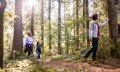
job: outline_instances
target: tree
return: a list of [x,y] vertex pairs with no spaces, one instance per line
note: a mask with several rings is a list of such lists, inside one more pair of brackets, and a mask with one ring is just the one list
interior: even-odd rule
[[44,52],[44,9],[43,4],[44,6],[44,0],[41,0],[41,40],[42,52]]
[[79,6],[78,8],[79,5],[78,0],[76,0],[76,50],[79,50],[79,42],[80,44],[79,39],[79,25],[78,18],[79,8],[78,10]]
[[116,56],[120,55],[120,53],[118,49],[119,49],[118,46],[118,44],[116,40],[117,40],[118,36],[118,30],[117,17],[116,9],[115,5],[115,1],[113,0],[107,0],[108,4],[107,2],[108,6],[108,11],[109,25],[109,35],[112,41],[110,42],[115,45],[113,48],[111,47],[110,53],[112,56]]
[[58,0],[58,53],[61,54],[61,49],[62,51],[61,46],[61,0]]
[[117,15],[116,8],[114,2],[115,4],[115,1],[109,0],[108,1],[108,12],[109,24],[109,28],[110,32],[109,30],[110,37],[113,41],[117,41],[116,40],[118,37],[118,33],[117,20]]
[[0,0],[0,68],[3,68],[3,29],[4,17],[4,12],[7,4],[5,0]]
[[[83,0],[83,18],[87,19],[85,23],[83,23],[83,35],[84,33],[85,25],[86,23],[87,35],[87,49],[90,45],[89,36],[89,20],[87,18],[89,17],[88,8],[88,0]],[[83,36],[83,43],[85,41]]]
[[13,42],[13,46],[12,51],[15,50],[19,52],[19,51],[22,52],[23,50],[23,34],[22,33],[23,29],[22,16],[22,0],[15,0],[15,15],[17,15],[16,19],[15,17],[14,29],[14,33]]
[[69,52],[69,46],[68,33],[67,21],[67,17],[68,11],[67,12],[68,6],[68,0],[64,0],[64,18],[65,30],[65,43],[66,47],[65,45],[66,49],[66,54],[70,53]]
[[49,49],[51,49],[51,0],[49,0],[49,9],[48,14],[48,18],[49,30]]
[[118,37],[118,33],[117,20],[117,11],[116,13],[115,3],[114,5],[115,1],[111,0],[107,0],[108,2],[108,11],[109,25],[109,31],[110,29],[109,33],[110,37],[113,41],[117,41],[116,40]]
[[33,0],[32,6],[31,19],[31,32],[33,36],[34,34],[34,2]]
[[[76,43],[76,24],[74,19],[74,47],[75,51],[77,49],[76,46],[77,48]],[[75,7],[76,3],[75,2],[77,1],[73,0],[73,17],[75,20],[76,16],[75,18],[76,10],[76,5]],[[72,51],[73,53],[73,50]]]

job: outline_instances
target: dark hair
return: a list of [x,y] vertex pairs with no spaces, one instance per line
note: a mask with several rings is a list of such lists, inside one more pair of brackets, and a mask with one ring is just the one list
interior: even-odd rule
[[29,36],[33,33],[29,32],[27,33],[28,35]]
[[98,18],[98,14],[93,14],[92,16],[92,20],[97,20]]
[[38,40],[37,42],[37,46],[40,44]]

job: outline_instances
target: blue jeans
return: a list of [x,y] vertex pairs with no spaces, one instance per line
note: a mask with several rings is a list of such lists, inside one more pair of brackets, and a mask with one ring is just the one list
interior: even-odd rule
[[37,53],[37,58],[40,59],[41,49],[39,48],[38,47],[36,51]]
[[38,53],[37,58],[40,59],[40,53]]

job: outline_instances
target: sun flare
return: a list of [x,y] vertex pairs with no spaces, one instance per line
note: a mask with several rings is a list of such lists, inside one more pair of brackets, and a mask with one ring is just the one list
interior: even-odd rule
[[32,6],[37,4],[37,1],[35,0],[27,0],[26,2],[29,7],[33,7]]

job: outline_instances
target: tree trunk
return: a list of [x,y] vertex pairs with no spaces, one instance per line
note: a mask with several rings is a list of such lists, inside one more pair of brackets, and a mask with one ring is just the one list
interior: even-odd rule
[[[90,46],[89,33],[89,20],[86,21],[87,31],[87,48],[91,47]],[[88,7],[89,3],[88,0],[86,0],[86,17],[89,18],[89,14],[88,10],[89,8]]]
[[66,54],[69,54],[69,43],[68,36],[69,38],[68,34],[67,21],[67,16],[68,12],[67,14],[68,7],[68,3],[67,5],[68,0],[64,0],[64,18],[65,30],[65,43],[66,47],[65,45],[66,49]]
[[[83,18],[88,18],[89,17],[88,8],[88,0],[83,0]],[[87,47],[88,49],[90,45],[89,36],[89,20],[85,20],[87,21],[84,23],[83,24],[83,33],[84,35],[85,23],[86,23],[87,35]],[[83,36],[83,43],[85,41]]]
[[43,4],[44,6],[44,0],[41,0],[41,40],[42,52],[44,52],[44,9]]
[[118,48],[118,44],[116,40],[117,40],[118,36],[118,28],[117,19],[117,15],[115,5],[114,3],[116,2],[113,0],[107,0],[108,2],[108,11],[109,25],[109,35],[112,41],[110,42],[114,45],[116,46],[112,47],[111,46],[110,55],[112,56],[116,56],[114,57],[120,56],[120,54]]
[[7,4],[6,1],[2,0],[0,0],[0,5],[1,3],[0,8],[0,68],[3,68],[3,29],[4,17],[4,11],[6,7]]
[[75,0],[73,0],[73,11],[74,23],[74,49],[72,49],[72,54],[75,48],[75,51],[77,46],[76,45],[76,25],[75,20],[76,16],[75,18],[76,11],[76,7],[75,4],[76,6]]
[[32,4],[32,8],[31,19],[31,32],[34,37],[34,3]]
[[115,8],[116,10],[114,2],[115,4],[115,1],[113,0],[108,0],[108,11],[109,25],[109,34],[110,38],[114,41],[116,41],[116,40],[118,37],[118,31],[117,18],[117,14]]
[[61,0],[58,0],[58,53],[61,54],[61,49],[62,51],[61,46]]
[[48,14],[48,18],[49,30],[49,49],[51,49],[51,0],[49,0],[49,9]]
[[76,47],[77,45],[76,50],[79,50],[79,28],[78,15],[78,10],[79,12],[78,7],[79,9],[78,5],[79,7],[78,0],[76,0],[76,26],[77,24],[76,31],[76,39],[77,37],[76,42]]
[[15,0],[15,14],[18,16],[15,18],[14,29],[14,34],[13,41],[13,45],[12,52],[14,50],[18,52],[22,52],[23,50],[23,34],[22,33],[23,29],[22,16],[22,0]]
[[[86,0],[83,0],[83,17],[85,20],[86,16]],[[85,22],[83,22],[83,43],[85,43],[85,36],[84,38],[85,30]]]

